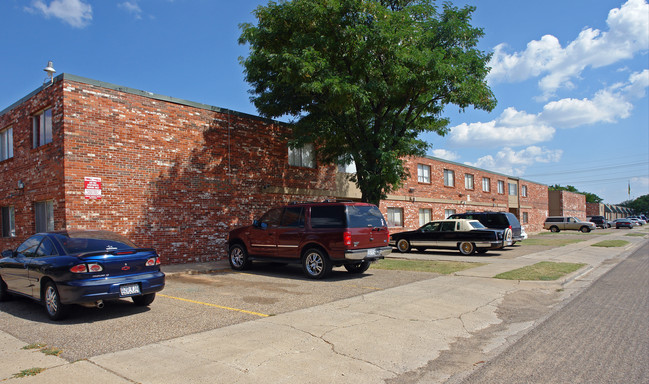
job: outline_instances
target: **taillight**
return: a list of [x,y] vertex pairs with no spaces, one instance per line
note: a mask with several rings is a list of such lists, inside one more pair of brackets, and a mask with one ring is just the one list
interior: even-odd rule
[[160,259],[159,257],[152,257],[146,260],[145,266],[152,266],[159,265],[161,264]]
[[79,264],[74,266],[70,268],[70,272],[75,273],[86,273],[88,272],[95,273],[103,271],[103,267],[99,264],[97,263],[89,263],[87,264]]
[[83,273],[87,272],[87,266],[84,264],[81,264],[74,266],[71,268],[70,267],[70,272],[75,273]]
[[343,237],[343,241],[345,246],[351,247],[352,245],[352,237],[350,232],[344,232]]

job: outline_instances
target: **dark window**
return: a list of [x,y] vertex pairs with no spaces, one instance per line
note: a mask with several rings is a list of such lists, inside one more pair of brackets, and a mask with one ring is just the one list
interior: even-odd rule
[[347,206],[347,214],[350,228],[377,227],[382,227],[386,226],[384,218],[378,207],[371,205],[355,205],[351,206]]
[[284,210],[280,224],[280,226],[285,227],[304,227],[304,209],[301,207],[289,207],[284,209]]
[[53,201],[45,201],[41,202],[35,202],[35,212],[36,232],[54,231]]
[[44,238],[36,253],[38,257],[43,256],[51,256],[58,255],[58,253],[53,243],[48,238]]
[[38,235],[37,236],[33,236],[29,238],[17,248],[16,252],[26,257],[35,257],[37,248],[41,241],[44,236]]
[[282,209],[280,208],[274,208],[276,209],[272,209],[264,214],[260,220],[261,223],[270,226],[277,226],[279,225],[282,213]]
[[345,207],[341,205],[336,205],[334,206],[315,206],[311,207],[311,228],[346,228],[346,220]]
[[441,231],[445,232],[446,231],[454,231],[455,229],[455,222],[442,222],[441,225]]
[[14,207],[1,207],[0,213],[1,213],[2,237],[16,237],[15,226],[15,212]]
[[80,233],[56,234],[54,235],[62,246],[66,254],[73,255],[82,253],[104,251],[114,251],[124,249],[132,249],[137,247],[131,241],[117,234],[108,232],[89,233],[85,232],[78,232]]

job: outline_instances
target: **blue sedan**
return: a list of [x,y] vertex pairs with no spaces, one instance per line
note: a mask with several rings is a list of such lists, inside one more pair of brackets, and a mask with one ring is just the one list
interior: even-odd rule
[[42,233],[31,236],[15,250],[3,251],[0,261],[0,301],[6,300],[10,294],[28,297],[43,303],[49,317],[53,320],[64,318],[68,304],[78,304],[103,308],[103,301],[130,297],[136,305],[147,306],[153,302],[156,293],[164,288],[165,276],[160,270],[160,259],[155,250],[146,248],[139,248],[129,240],[120,235],[109,231],[68,230]]

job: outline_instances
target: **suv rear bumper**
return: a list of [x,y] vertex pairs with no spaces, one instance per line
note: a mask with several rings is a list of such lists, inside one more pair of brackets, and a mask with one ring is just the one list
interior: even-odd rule
[[392,252],[392,247],[386,246],[387,247],[370,248],[364,249],[350,250],[346,250],[344,256],[346,260],[360,261],[367,260],[378,260],[383,258],[388,255]]

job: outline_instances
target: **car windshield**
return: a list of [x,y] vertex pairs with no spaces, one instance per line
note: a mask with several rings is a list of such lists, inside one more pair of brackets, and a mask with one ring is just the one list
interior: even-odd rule
[[478,229],[482,229],[487,228],[478,221],[470,221],[469,223],[473,228]]
[[106,231],[81,232],[59,233],[54,235],[64,249],[66,254],[71,255],[75,255],[83,253],[103,251],[113,251],[117,250],[137,248],[130,240],[120,235]]

